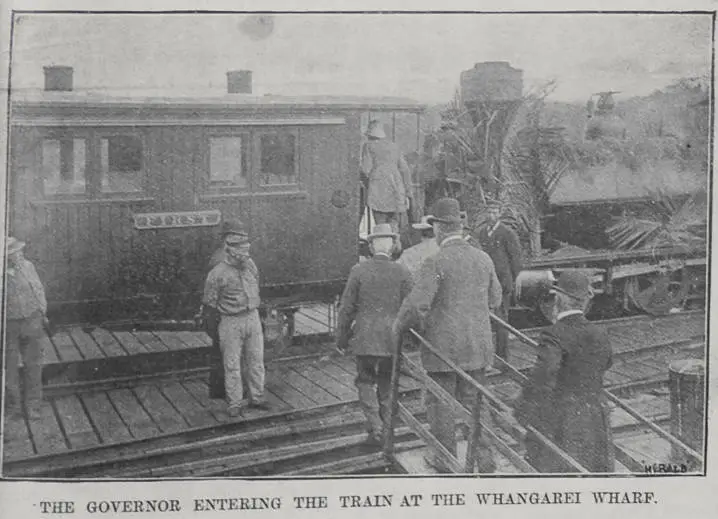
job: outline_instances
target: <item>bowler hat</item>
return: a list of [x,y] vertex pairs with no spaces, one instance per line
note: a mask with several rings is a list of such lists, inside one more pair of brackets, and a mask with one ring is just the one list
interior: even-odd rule
[[428,218],[429,223],[437,222],[446,223],[459,223],[462,221],[460,208],[458,200],[451,198],[441,198],[435,202],[431,217]]
[[231,219],[223,222],[221,234],[223,238],[228,234],[232,234],[244,236],[249,236],[246,229],[242,221],[238,219]]
[[565,270],[559,277],[557,283],[552,288],[552,292],[559,292],[569,296],[575,299],[582,300],[592,296],[591,281],[590,277],[583,271],[579,270]]
[[367,236],[367,240],[371,241],[372,240],[378,238],[390,237],[396,239],[400,236],[392,230],[391,224],[385,223],[381,223],[383,224],[378,224],[373,227],[372,233]]
[[369,122],[366,134],[369,137],[374,137],[378,139],[383,139],[387,137],[384,130],[383,125],[380,120],[373,120]]
[[9,237],[7,241],[6,246],[7,254],[12,254],[21,250],[25,247],[25,243],[21,241],[14,237]]

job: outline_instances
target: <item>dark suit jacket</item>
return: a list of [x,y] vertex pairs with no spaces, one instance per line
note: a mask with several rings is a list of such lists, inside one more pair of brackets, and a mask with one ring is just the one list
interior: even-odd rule
[[[572,314],[561,319],[541,335],[538,358],[516,407],[517,418],[536,427],[591,471],[600,472],[612,470],[610,426],[602,395],[604,373],[612,364],[612,354],[610,341],[606,331],[589,322],[582,314]],[[544,457],[545,465],[537,468],[545,472],[560,471],[560,466],[553,465],[552,456]]]
[[[490,324],[489,309],[498,307],[501,303],[501,290],[492,262],[486,253],[472,246],[461,238],[442,242],[439,252],[424,261],[415,282],[413,290],[404,302],[397,318],[402,330],[424,321],[425,339],[465,370],[477,370],[492,365],[494,351]],[[421,360],[427,371],[439,372],[452,371],[445,363],[424,349]]]
[[513,293],[514,282],[518,274],[522,269],[522,265],[521,250],[518,238],[515,232],[503,223],[499,223],[497,228],[489,235],[493,224],[489,225],[483,225],[473,237],[478,242],[480,246],[491,258],[494,264],[498,278],[504,293]]
[[379,255],[353,266],[340,302],[337,321],[337,348],[348,349],[357,355],[389,356],[393,354],[391,327],[403,300],[411,290],[412,282],[411,274],[406,266],[393,262],[387,256]]

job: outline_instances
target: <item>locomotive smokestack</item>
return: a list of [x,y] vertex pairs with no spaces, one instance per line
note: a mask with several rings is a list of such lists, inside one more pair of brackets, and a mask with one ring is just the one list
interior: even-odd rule
[[252,94],[252,71],[248,70],[227,71],[227,92],[230,94]]
[[73,91],[73,68],[68,66],[48,66],[43,67],[45,79],[45,91]]

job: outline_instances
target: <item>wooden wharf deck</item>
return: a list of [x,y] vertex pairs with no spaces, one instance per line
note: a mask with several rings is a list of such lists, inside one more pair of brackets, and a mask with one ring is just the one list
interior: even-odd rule
[[[230,422],[261,418],[266,412],[251,409],[237,420],[229,420],[222,402],[209,400],[206,374],[192,370],[166,379],[113,383],[99,387],[77,388],[58,392],[48,391],[41,421],[6,421],[3,433],[4,463],[67,452],[81,452],[96,447],[159,437],[185,430],[216,427]],[[603,323],[612,338],[617,360],[606,378],[607,387],[645,380],[667,379],[669,363],[674,359],[706,356],[702,338],[705,331],[705,315],[696,311],[662,318],[617,319]],[[356,374],[353,357],[328,356],[329,343],[315,350],[315,355],[276,361],[267,365],[267,396],[273,407],[272,414],[315,408],[319,406],[357,401],[354,380]],[[187,331],[161,332],[112,331],[96,328],[90,331],[74,328],[57,335],[45,344],[57,357],[46,356],[47,366],[80,366],[98,361],[98,351],[104,355],[103,359],[126,357],[140,363],[153,355],[169,357],[183,351],[205,350],[210,341],[204,333]],[[510,360],[518,369],[526,369],[533,364],[534,352],[513,339],[510,345]],[[510,401],[518,394],[518,386],[503,375],[491,376],[491,388],[503,399]],[[665,418],[665,402],[659,405],[644,399],[638,406],[652,416]],[[300,316],[297,327],[297,334],[319,333],[320,327],[311,328],[312,319],[307,319],[306,329]],[[617,427],[631,424],[633,419],[614,409],[612,420]],[[406,377],[401,385],[404,390],[416,388],[416,382]],[[324,312],[319,309],[313,314],[317,321]],[[647,347],[650,354],[641,354]]]

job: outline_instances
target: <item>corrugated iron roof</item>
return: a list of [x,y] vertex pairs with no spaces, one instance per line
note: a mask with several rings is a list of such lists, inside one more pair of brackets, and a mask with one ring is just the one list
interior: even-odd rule
[[589,168],[583,171],[567,171],[560,180],[550,198],[551,204],[560,206],[647,199],[653,197],[658,193],[670,196],[693,194],[707,188],[707,176],[705,172],[694,170],[681,170],[676,161],[664,160],[656,163],[653,167],[635,171],[618,164]]

